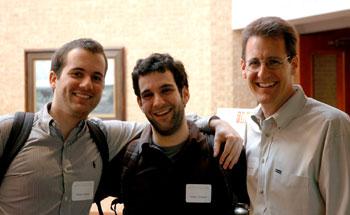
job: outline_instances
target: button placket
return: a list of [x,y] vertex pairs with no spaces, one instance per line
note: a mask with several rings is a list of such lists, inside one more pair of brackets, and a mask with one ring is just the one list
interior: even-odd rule
[[[262,135],[261,134],[260,155],[260,162],[259,167],[260,165],[259,172],[259,176],[258,189],[261,200],[265,203],[263,204],[266,205],[267,199],[266,192],[265,192],[267,180],[268,172],[269,170],[268,161],[270,149],[272,143],[273,123],[273,119],[267,119],[269,120],[264,120],[262,123],[261,129]],[[264,212],[267,211],[265,207]]]

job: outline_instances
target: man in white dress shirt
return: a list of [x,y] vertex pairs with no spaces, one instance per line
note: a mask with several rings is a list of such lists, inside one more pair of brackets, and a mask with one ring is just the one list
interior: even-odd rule
[[347,114],[337,109],[305,96],[301,86],[292,84],[293,78],[298,66],[298,60],[296,51],[297,37],[295,29],[287,22],[277,17],[264,17],[254,21],[245,28],[243,35],[241,65],[243,78],[247,80],[250,89],[256,98],[259,104],[251,118],[247,122],[247,130],[245,139],[248,164],[248,191],[251,202],[251,209],[253,214],[296,215],[324,214],[331,215],[335,214],[340,215],[350,214],[350,120]]

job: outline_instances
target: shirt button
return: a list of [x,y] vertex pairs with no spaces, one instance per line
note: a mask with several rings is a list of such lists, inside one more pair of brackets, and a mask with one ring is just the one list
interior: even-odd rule
[[261,162],[264,163],[265,161],[263,157]]
[[271,134],[267,133],[266,132],[265,137],[270,137],[270,135]]
[[260,190],[260,194],[263,194],[265,192],[262,190]]

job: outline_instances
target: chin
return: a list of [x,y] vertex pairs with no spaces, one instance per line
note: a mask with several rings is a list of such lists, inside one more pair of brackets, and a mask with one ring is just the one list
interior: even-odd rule
[[257,94],[256,99],[259,104],[267,104],[272,102],[272,100],[271,96],[262,95],[258,95]]
[[80,116],[80,118],[87,118],[87,116],[91,113],[93,109],[86,109],[86,107],[84,108],[76,108],[74,111],[75,115]]

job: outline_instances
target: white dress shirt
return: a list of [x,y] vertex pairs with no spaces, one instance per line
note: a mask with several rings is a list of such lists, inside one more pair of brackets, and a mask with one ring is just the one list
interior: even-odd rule
[[289,215],[320,215],[324,214],[331,215],[345,215],[350,214],[350,119],[346,113],[311,98],[307,98],[300,86],[296,85],[294,95],[273,115],[264,119],[260,106],[256,108],[255,114],[247,120],[247,128],[245,136],[248,165],[248,190],[253,214]]

